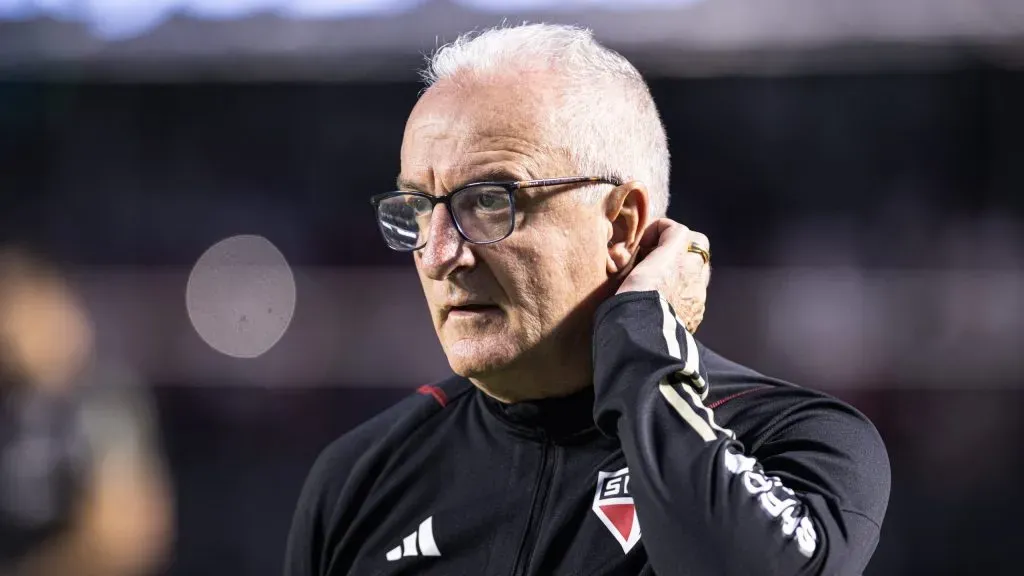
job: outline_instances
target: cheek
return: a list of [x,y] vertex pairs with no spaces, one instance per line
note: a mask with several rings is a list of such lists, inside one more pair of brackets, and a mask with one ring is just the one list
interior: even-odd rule
[[445,297],[443,284],[437,282],[424,275],[421,271],[417,261],[416,267],[418,276],[429,314],[433,325],[436,330],[441,328],[441,316],[440,309],[443,304]]
[[414,263],[419,281],[424,295],[428,303],[433,308],[434,297],[433,292],[435,290],[434,281],[429,278],[423,273],[419,260],[415,258]]
[[550,240],[537,250],[523,247],[520,251],[514,268],[510,268],[509,281],[525,324],[533,331],[542,333],[558,322],[588,294],[605,280],[603,255],[594,249],[593,243],[565,236],[557,232],[547,236]]
[[518,316],[534,316],[544,295],[539,290],[542,286],[544,273],[542,266],[542,260],[538,254],[528,250],[517,250],[514,258],[509,261],[507,266],[502,268],[503,273],[499,280],[506,295],[513,305],[513,312]]

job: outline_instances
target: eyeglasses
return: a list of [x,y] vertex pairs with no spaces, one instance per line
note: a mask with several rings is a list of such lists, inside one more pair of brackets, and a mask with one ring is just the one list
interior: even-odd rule
[[438,203],[446,206],[460,235],[468,242],[474,244],[490,244],[503,240],[513,233],[515,221],[515,192],[521,189],[561,185],[592,183],[603,183],[619,186],[622,182],[611,178],[578,176],[535,180],[518,181],[480,182],[469,184],[444,196],[434,196],[420,192],[406,191],[395,191],[372,196],[371,203],[375,208],[378,225],[387,244],[393,250],[405,252],[415,251],[426,245],[433,213]]

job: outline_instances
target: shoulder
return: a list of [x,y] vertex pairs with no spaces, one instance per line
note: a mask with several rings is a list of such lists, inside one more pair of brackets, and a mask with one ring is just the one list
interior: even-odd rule
[[391,450],[405,440],[422,424],[443,411],[450,404],[460,401],[473,387],[467,380],[453,377],[438,383],[422,386],[414,393],[335,440],[320,452],[308,475],[299,502],[300,512],[304,509],[311,514],[324,512],[339,504],[343,490],[352,475],[364,469],[372,468],[371,464],[386,457]]
[[335,440],[322,451],[312,467],[307,484],[311,483],[324,486],[342,483],[360,461],[378,455],[406,438],[426,421],[440,413],[449,405],[460,400],[472,389],[472,385],[464,379],[453,377],[437,383],[421,386],[414,393]]
[[772,425],[794,414],[825,419],[840,415],[858,423],[865,433],[881,440],[874,426],[867,417],[852,406],[824,392],[800,386],[784,380],[764,374],[723,357],[706,346],[698,344],[703,368],[709,382],[709,393],[704,405],[714,410],[717,417],[736,425],[735,431],[766,432]]
[[321,573],[330,561],[326,556],[340,537],[360,504],[359,478],[372,479],[373,473],[392,451],[421,425],[444,411],[446,407],[463,399],[472,387],[469,382],[457,377],[439,383],[421,387],[413,394],[334,441],[320,453],[305,481],[293,517],[286,550],[285,575],[304,576]]
[[886,511],[891,485],[890,461],[883,440],[875,426],[866,416],[851,405],[823,392],[799,386],[761,373],[727,359],[704,346],[700,346],[701,360],[708,376],[710,389],[705,405],[713,411],[717,424],[734,431],[748,454],[756,457],[770,473],[803,480],[805,490],[835,496],[842,508],[863,515],[880,525]]

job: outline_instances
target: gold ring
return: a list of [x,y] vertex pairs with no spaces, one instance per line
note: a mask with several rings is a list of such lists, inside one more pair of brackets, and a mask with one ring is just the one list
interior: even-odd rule
[[711,256],[710,252],[695,242],[691,242],[688,248],[688,252],[694,253],[700,255],[703,260],[704,264],[706,265],[710,262]]

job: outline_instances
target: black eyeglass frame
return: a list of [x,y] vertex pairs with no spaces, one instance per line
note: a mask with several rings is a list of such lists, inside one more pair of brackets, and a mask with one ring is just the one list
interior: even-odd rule
[[[496,243],[507,238],[514,232],[516,211],[515,191],[530,188],[576,184],[609,184],[617,187],[623,184],[619,179],[608,177],[582,176],[564,177],[516,181],[486,181],[470,183],[443,196],[436,196],[417,191],[395,191],[378,194],[371,197],[370,201],[374,209],[378,226],[389,248],[402,252],[413,252],[426,246],[426,241],[411,249],[394,248],[387,240],[387,235],[380,217],[380,205],[384,200],[395,197],[411,195],[424,198],[430,202],[432,212],[439,203],[446,207],[459,234],[466,242],[477,245],[486,245]],[[467,236],[457,215],[452,208],[452,201],[459,193],[479,187],[503,187],[509,198],[511,225],[507,233],[497,239],[485,241],[474,241]]]

